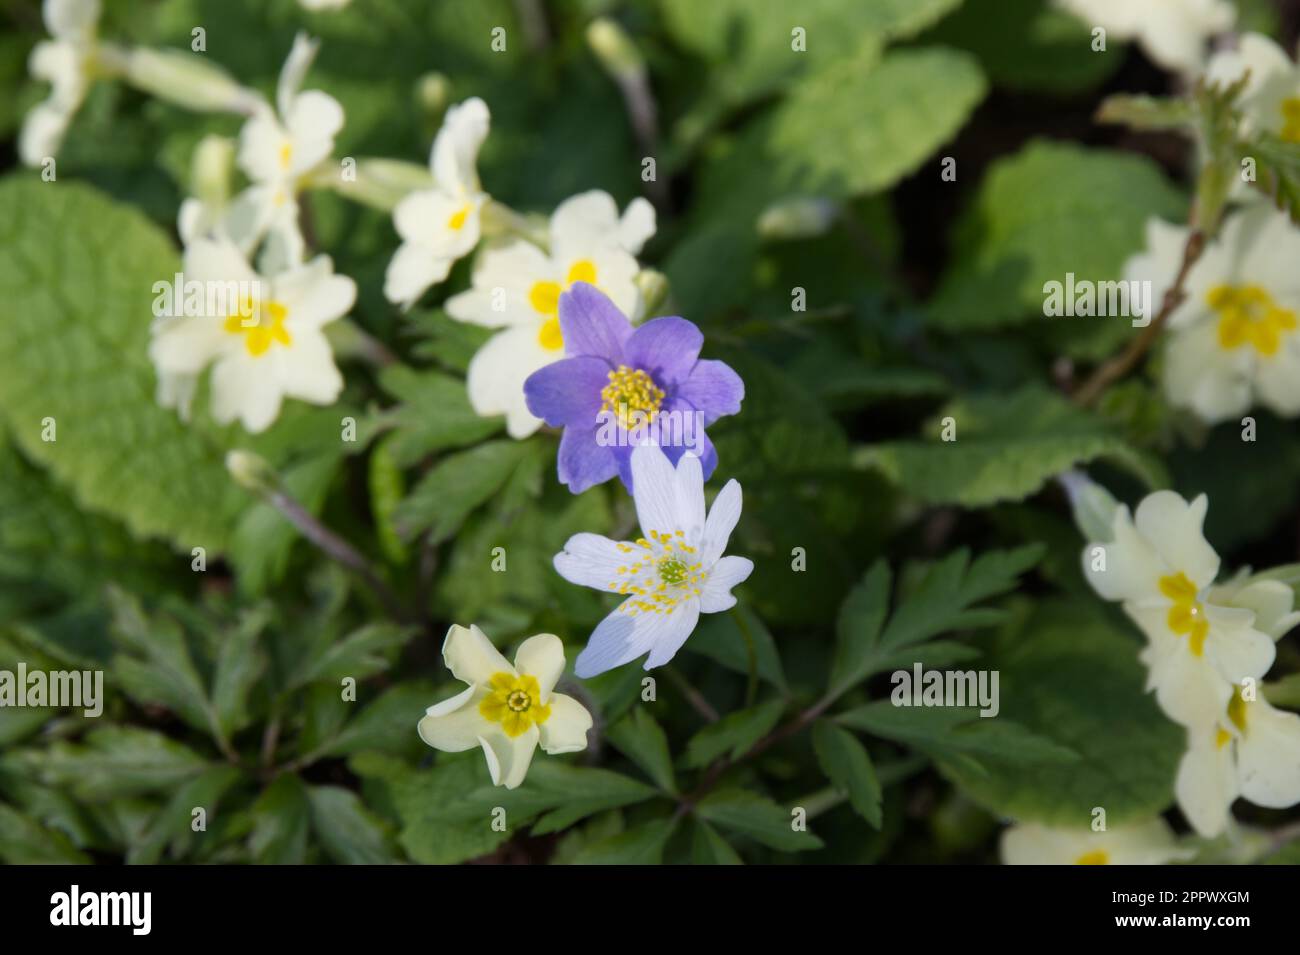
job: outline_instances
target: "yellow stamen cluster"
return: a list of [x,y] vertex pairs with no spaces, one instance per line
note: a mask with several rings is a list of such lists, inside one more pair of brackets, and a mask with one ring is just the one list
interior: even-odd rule
[[1248,344],[1261,355],[1271,357],[1280,349],[1283,335],[1298,328],[1295,311],[1280,307],[1267,290],[1252,284],[1239,286],[1218,285],[1207,293],[1207,304],[1219,314],[1218,341],[1223,350],[1232,350]]
[[649,423],[659,411],[666,393],[656,386],[649,374],[639,369],[632,369],[625,365],[620,365],[608,373],[609,383],[601,390],[602,410],[616,413],[621,427],[627,431],[633,422],[634,414],[640,420],[636,423]]
[[580,281],[595,285],[597,281],[597,268],[590,259],[576,260],[570,267],[564,284],[552,281],[539,281],[534,283],[528,294],[528,300],[535,311],[547,317],[539,329],[538,336],[539,345],[548,350],[555,351],[563,348],[563,338],[558,318],[558,306],[560,295],[573,284]]
[[617,568],[618,578],[607,585],[610,590],[632,598],[621,605],[622,612],[635,616],[640,613],[656,613],[671,614],[680,602],[693,596],[700,596],[707,575],[697,557],[697,548],[685,542],[684,531],[678,530],[671,533],[649,530],[649,539],[641,538],[632,543],[618,543],[618,551],[630,556],[629,563]]
[[1279,133],[1281,139],[1288,142],[1300,143],[1300,97],[1290,97],[1282,101],[1280,108],[1283,119],[1283,125]]
[[467,221],[471,208],[470,204],[466,203],[449,217],[447,224],[448,228],[454,231],[459,231],[464,227]]
[[1173,603],[1167,614],[1167,625],[1178,636],[1188,636],[1190,653],[1200,658],[1204,651],[1204,642],[1208,633],[1209,625],[1203,607],[1197,598],[1197,587],[1183,572],[1159,578],[1159,590]]
[[285,141],[280,148],[278,156],[279,164],[282,170],[288,171],[291,165],[293,154],[293,147],[291,142]]
[[1075,860],[1075,865],[1105,865],[1109,864],[1110,857],[1108,851],[1099,849],[1088,852],[1081,855]]
[[228,316],[223,327],[229,333],[243,335],[246,349],[251,356],[258,357],[265,354],[275,342],[286,347],[293,343],[289,331],[284,327],[288,314],[287,308],[281,303],[274,301],[260,303],[246,299],[243,311]]
[[486,720],[499,723],[508,737],[515,738],[523,734],[531,725],[544,723],[551,714],[551,707],[540,703],[540,685],[534,676],[526,674],[516,675],[506,672],[498,672],[491,677],[490,684],[491,692],[479,702],[479,712]]

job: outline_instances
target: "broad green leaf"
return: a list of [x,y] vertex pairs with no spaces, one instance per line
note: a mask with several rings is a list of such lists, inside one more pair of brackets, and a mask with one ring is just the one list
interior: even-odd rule
[[540,465],[539,449],[548,445],[541,441],[526,442],[499,439],[441,459],[412,490],[409,496],[397,507],[394,516],[399,534],[408,541],[427,529],[430,542],[438,543],[451,537],[461,526],[468,515],[499,492],[520,468]]
[[23,865],[42,864],[87,864],[91,861],[89,857],[78,851],[64,833],[46,827],[19,812],[10,806],[0,802],[0,859],[9,864]]
[[385,622],[377,622],[363,626],[338,640],[325,631],[320,632],[312,648],[302,659],[299,666],[288,679],[288,687],[295,688],[318,682],[337,683],[341,678],[350,677],[360,680],[383,671],[391,665],[391,657],[415,635],[411,628]]
[[[11,177],[0,183],[0,288],[7,306],[0,328],[0,415],[25,453],[67,484],[84,507],[119,518],[135,535],[166,537],[184,550],[203,545],[212,554],[225,548],[236,514],[247,502],[225,473],[222,449],[155,402],[156,378],[147,354],[155,282],[171,282],[180,262],[167,236],[138,212],[113,202],[82,183]],[[42,440],[43,420],[52,418],[58,440]]]
[[[415,732],[416,725],[434,699],[432,686],[421,683],[407,683],[389,688],[369,704],[318,751],[318,755],[342,756],[365,750],[402,752],[417,749],[420,744]],[[338,706],[350,707],[356,704],[340,702],[337,687],[331,691]]]
[[698,803],[695,811],[702,818],[721,827],[734,831],[776,850],[794,852],[820,848],[823,842],[810,832],[793,829],[797,819],[793,813],[762,796],[743,790],[720,790],[707,796]]
[[664,847],[674,831],[676,819],[659,819],[639,825],[620,833],[589,845],[576,854],[572,864],[587,865],[655,865],[661,862]]
[[260,643],[264,629],[268,622],[266,614],[254,612],[246,615],[241,621],[222,636],[213,678],[212,703],[218,727],[227,739],[234,733],[246,727],[252,719],[248,706],[250,694],[266,670],[268,661]]
[[1067,273],[1074,273],[1076,283],[1120,280],[1125,260],[1144,246],[1147,221],[1154,217],[1180,221],[1187,203],[1152,160],[1138,155],[1039,140],[991,166],[972,205],[956,228],[953,263],[930,305],[931,319],[941,327],[957,330],[986,329],[1024,320],[1052,323],[1053,334],[1067,334],[1072,322],[1092,328],[1114,328],[1117,342],[1137,333],[1130,316],[1044,318],[1045,283],[1067,283]]
[[207,761],[187,747],[153,731],[134,727],[107,726],[91,730],[81,743],[57,742],[40,754],[29,754],[40,779],[50,785],[69,787],[80,799],[91,801],[133,794],[168,791],[202,772],[208,765]]
[[637,765],[661,788],[669,792],[676,792],[676,787],[667,736],[645,707],[637,706],[627,715],[609,728],[607,735],[608,740]]
[[705,616],[686,645],[687,649],[697,652],[738,673],[748,674],[750,666],[749,645],[746,635],[753,641],[753,652],[758,675],[778,689],[784,691],[787,687],[775,641],[770,632],[756,614],[740,603],[730,612]]
[[873,827],[879,829],[882,823],[882,789],[869,754],[859,741],[849,732],[826,721],[819,721],[813,728],[814,751],[823,770],[840,791],[847,794],[854,809]]
[[[524,822],[507,810],[505,831],[493,827],[492,808],[499,803],[482,806],[481,810],[456,821],[447,819],[444,814],[446,806],[457,803],[467,792],[481,788],[487,777],[480,753],[474,752],[460,759],[448,760],[441,757],[432,769],[389,776],[385,784],[390,786],[402,825],[398,841],[412,860],[425,864],[454,864],[485,855],[510,838]],[[365,766],[358,756],[350,762],[359,773]]]
[[310,827],[310,809],[306,789],[298,776],[292,773],[282,773],[264,790],[253,806],[254,827],[247,843],[255,861],[261,864],[300,864],[305,861]]
[[996,724],[1008,719],[1080,756],[1074,761],[1036,765],[1031,773],[996,751],[979,756],[982,773],[941,760],[940,767],[976,801],[995,814],[1057,826],[1085,825],[1094,806],[1105,807],[1109,826],[1153,816],[1170,806],[1176,765],[1185,749],[1185,731],[1168,720],[1144,688],[1144,669],[1137,659],[1141,636],[1117,631],[1091,600],[1081,603],[1044,602],[1028,622],[999,636],[984,665],[1000,671],[1001,714],[995,719],[977,721]]
[[337,786],[309,786],[307,792],[313,829],[319,837],[326,852],[338,863],[371,865],[395,863],[401,861],[391,846],[389,836],[383,823],[369,812],[355,793]]
[[132,864],[153,864],[159,861],[169,842],[188,844],[192,838],[193,810],[202,807],[208,820],[215,817],[220,800],[231,787],[241,779],[242,774],[235,766],[219,765],[210,767],[178,789],[153,820],[143,839],[132,844],[128,849],[127,859]]
[[833,691],[842,691],[870,673],[871,656],[875,650],[889,607],[892,576],[888,564],[882,560],[875,563],[842,604],[837,619],[835,652],[830,675],[830,685]]
[[[951,403],[927,428],[927,439],[891,442],[862,448],[857,457],[858,464],[879,470],[903,489],[928,503],[981,507],[1009,500],[1021,500],[1037,492],[1054,476],[1080,464],[1099,459],[1111,461],[1155,489],[1168,483],[1167,475],[1159,459],[1133,448],[1104,420],[1070,404],[1065,398],[1034,385],[1010,394],[973,396]],[[951,417],[956,439],[942,440],[943,422]]]
[[688,741],[685,759],[687,767],[703,767],[725,754],[734,760],[775,727],[785,708],[785,701],[778,698],[730,714],[700,730]]
[[693,830],[691,860],[693,864],[716,865],[744,865],[743,859],[715,829],[702,819],[692,818]]
[[388,413],[393,422],[393,435],[387,444],[398,467],[410,466],[432,453],[475,443],[500,430],[501,418],[482,418],[470,408],[464,380],[434,371],[419,371],[403,365],[391,365],[381,373],[380,382],[385,390],[400,400],[401,404]]

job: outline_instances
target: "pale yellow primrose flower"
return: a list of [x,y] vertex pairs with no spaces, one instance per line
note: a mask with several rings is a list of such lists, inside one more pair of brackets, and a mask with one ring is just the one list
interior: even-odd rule
[[334,274],[330,257],[321,255],[310,262],[269,276],[257,274],[230,240],[199,239],[185,249],[183,276],[188,284],[214,293],[211,311],[205,297],[197,313],[162,317],[155,323],[149,353],[159,376],[158,402],[166,407],[178,407],[185,418],[197,377],[212,364],[212,415],[220,424],[239,419],[250,433],[265,430],[277,417],[285,396],[323,405],[334,403],[344,384],[322,326],[347,314],[356,299],[356,285],[350,278]]
[[509,436],[524,439],[543,424],[527,407],[522,384],[533,372],[566,356],[559,318],[559,297],[576,281],[595,285],[634,323],[643,315],[643,300],[636,279],[641,269],[635,257],[655,230],[655,212],[646,199],[634,199],[621,216],[611,195],[594,189],[562,201],[549,220],[549,252],[523,239],[483,250],[475,263],[471,288],[448,299],[445,310],[454,319],[501,330],[477,351],[467,371],[467,389],[471,405],[480,416],[504,415]]
[[1058,5],[1078,17],[1089,28],[1102,27],[1108,32],[1108,40],[1135,40],[1151,60],[1165,68],[1186,74],[1195,74],[1205,62],[1207,40],[1229,29],[1235,20],[1235,8],[1226,0],[1057,0]]
[[100,0],[44,0],[43,19],[52,39],[36,43],[29,60],[29,71],[33,77],[50,83],[52,88],[48,98],[31,109],[25,118],[19,136],[18,149],[21,160],[29,166],[38,166],[57,153],[71,120],[83,102],[93,80],[97,45],[96,33],[101,11]]
[[1274,134],[1285,141],[1300,143],[1300,68],[1274,40],[1261,34],[1245,33],[1238,38],[1235,47],[1217,51],[1210,59],[1205,71],[1205,78],[1224,87],[1245,77],[1246,82],[1236,104],[1242,116],[1242,132],[1247,135],[1265,132]]
[[301,33],[296,38],[278,79],[275,109],[263,102],[241,130],[238,163],[253,183],[232,202],[226,234],[240,238],[240,246],[247,254],[262,236],[269,236],[267,253],[271,258],[260,263],[269,272],[301,264],[306,248],[299,228],[297,197],[302,179],[327,160],[333,152],[335,137],[345,122],[342,107],[333,97],[319,90],[301,91],[302,82],[317,52],[318,42]]
[[420,737],[427,745],[445,752],[460,752],[479,746],[483,751],[493,783],[513,790],[523,782],[538,744],[551,756],[586,749],[586,735],[593,722],[590,713],[573,698],[553,691],[565,668],[564,646],[558,637],[547,633],[530,637],[520,645],[512,667],[476,625],[468,629],[454,624],[448,631],[443,648],[444,661],[455,677],[468,685],[466,691],[429,708],[417,726]]
[[1087,827],[1076,829],[1050,827],[1034,823],[1015,824],[1003,831],[1000,842],[1002,862],[1008,865],[1158,865],[1189,856],[1191,852],[1177,848],[1173,832],[1162,819],[1157,818],[1146,822],[1126,825],[1103,831],[1093,831]]
[[1234,606],[1216,602],[1229,596],[1211,587],[1220,568],[1219,557],[1205,539],[1202,529],[1208,502],[1204,494],[1189,503],[1172,491],[1158,491],[1143,499],[1132,518],[1127,507],[1120,506],[1113,515],[1110,541],[1088,543],[1082,554],[1084,573],[1090,584],[1104,599],[1119,601],[1149,639],[1140,659],[1149,667],[1148,689],[1154,689],[1160,706],[1174,720],[1193,729],[1213,725],[1229,702],[1234,684],[1264,676],[1275,658],[1274,639],[1256,628],[1256,613],[1249,600],[1267,600],[1267,594],[1257,590],[1246,595],[1246,604]]
[[404,197],[394,209],[394,227],[403,241],[386,272],[384,292],[389,301],[409,308],[429,288],[445,279],[455,261],[472,251],[480,236],[480,210],[488,198],[481,188],[476,168],[478,153],[489,131],[490,117],[485,101],[475,97],[449,108],[432,147],[429,162],[434,182],[433,188],[419,190]]
[[1300,715],[1275,709],[1261,697],[1248,701],[1239,687],[1212,726],[1190,729],[1188,749],[1180,763],[1175,783],[1177,804],[1197,833],[1208,838],[1219,835],[1227,827],[1232,803],[1239,796],[1256,805],[1268,808],[1287,808],[1300,802]]
[[[1268,203],[1256,203],[1232,215],[1187,275],[1185,299],[1170,313],[1163,382],[1170,403],[1190,410],[1209,424],[1239,418],[1257,403],[1286,418],[1300,415],[1300,272],[1294,265],[1300,258],[1300,229]],[[1127,261],[1124,278],[1130,281],[1151,281],[1154,300],[1161,300],[1178,271],[1189,229],[1152,219],[1147,226],[1147,249]]]

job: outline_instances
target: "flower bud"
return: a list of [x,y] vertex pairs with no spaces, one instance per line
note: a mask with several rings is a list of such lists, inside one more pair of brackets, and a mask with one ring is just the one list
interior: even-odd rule
[[130,83],[145,92],[188,109],[200,111],[225,111],[248,115],[265,102],[257,93],[241,85],[224,70],[211,64],[202,56],[182,51],[136,48],[127,54],[126,77]]
[[780,200],[772,204],[759,216],[757,230],[761,238],[783,240],[815,238],[825,234],[833,225],[840,212],[838,204],[830,199],[811,197],[799,197]]

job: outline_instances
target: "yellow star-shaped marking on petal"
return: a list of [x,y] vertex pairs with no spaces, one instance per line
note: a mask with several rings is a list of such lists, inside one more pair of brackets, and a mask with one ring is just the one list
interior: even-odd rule
[[531,725],[544,723],[551,715],[551,707],[540,703],[540,687],[536,677],[527,674],[517,675],[505,672],[497,672],[490,680],[491,691],[479,702],[479,712],[486,719],[500,724],[508,737],[515,738],[523,734]]
[[1172,603],[1167,615],[1167,624],[1176,635],[1189,637],[1188,647],[1194,656],[1201,657],[1209,627],[1202,604],[1197,600],[1197,587],[1183,572],[1162,577],[1159,581],[1159,589]]

